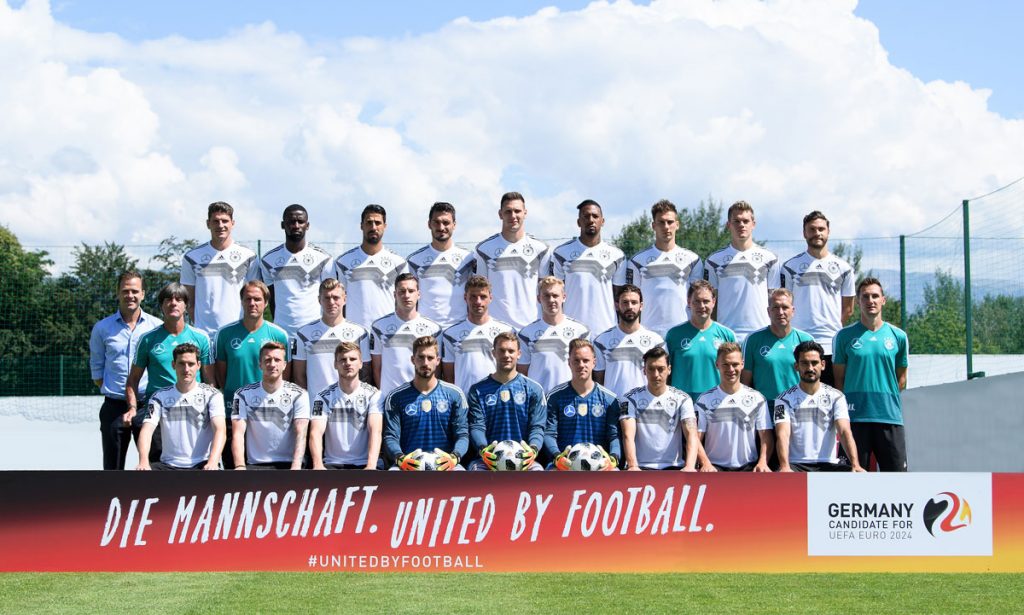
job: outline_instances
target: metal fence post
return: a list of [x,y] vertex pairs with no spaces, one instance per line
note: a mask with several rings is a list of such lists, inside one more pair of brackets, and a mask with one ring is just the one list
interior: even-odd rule
[[907,314],[907,305],[906,250],[905,235],[899,235],[900,271],[900,327],[906,331],[908,329]]
[[973,303],[971,285],[970,227],[969,214],[969,200],[962,200],[962,207],[964,246],[964,295],[965,317],[966,347],[966,371],[968,380],[985,376],[985,372],[975,372],[973,368]]

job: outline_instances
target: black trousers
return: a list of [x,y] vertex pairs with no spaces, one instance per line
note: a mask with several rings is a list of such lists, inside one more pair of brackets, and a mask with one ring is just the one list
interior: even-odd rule
[[122,417],[127,410],[126,400],[109,397],[105,397],[99,412],[99,416],[104,470],[124,470],[125,466],[126,455],[131,441],[132,429],[123,424]]

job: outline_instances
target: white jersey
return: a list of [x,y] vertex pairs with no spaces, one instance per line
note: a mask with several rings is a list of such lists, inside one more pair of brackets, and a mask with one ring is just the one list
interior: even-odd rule
[[386,248],[371,256],[365,253],[360,246],[341,254],[334,262],[333,276],[346,287],[346,318],[368,329],[374,321],[394,310],[394,299],[395,279],[407,270],[406,260],[396,253]]
[[325,251],[310,244],[297,253],[291,253],[283,243],[264,255],[260,262],[260,276],[264,283],[273,288],[275,301],[274,323],[283,328],[290,334],[294,333],[299,327],[320,317],[319,292],[319,283],[329,275],[331,270],[331,255]]
[[332,328],[320,319],[300,327],[290,338],[292,359],[306,361],[306,379],[307,389],[314,394],[319,392],[338,381],[337,371],[334,364],[334,350],[340,342],[351,342],[359,345],[363,363],[370,362],[369,343],[369,334],[363,327],[344,319]]
[[619,395],[638,387],[646,386],[646,379],[643,372],[643,355],[652,348],[658,346],[666,346],[662,336],[642,326],[634,333],[626,333],[617,325],[600,334],[594,341],[596,360],[594,370],[604,372],[604,386]]
[[448,327],[465,318],[467,313],[464,297],[464,285],[469,276],[476,271],[476,262],[472,252],[456,246],[441,252],[428,244],[409,255],[407,260],[409,269],[418,279],[421,293],[418,309],[419,313],[444,327]]
[[810,395],[805,392],[797,385],[783,392],[774,403],[774,423],[790,423],[789,458],[790,463],[838,463],[836,420],[841,419],[849,420],[848,406],[844,394],[832,387],[822,383],[817,393]]
[[412,346],[416,338],[424,336],[439,337],[441,330],[440,325],[420,315],[408,321],[402,319],[394,312],[373,322],[370,333],[370,355],[381,357],[380,382],[380,389],[383,396],[387,396],[393,389],[412,380],[416,373],[412,362],[413,355]]
[[247,463],[256,464],[292,462],[295,450],[296,431],[294,425],[295,420],[310,418],[310,407],[307,392],[293,383],[285,382],[277,391],[270,393],[263,388],[262,381],[242,387],[236,391],[233,403],[232,420],[246,421],[245,444]]
[[160,460],[165,464],[177,468],[190,468],[209,460],[213,438],[212,419],[216,417],[225,418],[224,398],[220,391],[204,383],[197,383],[191,390],[182,394],[174,385],[157,391],[150,397],[144,422],[160,426],[162,449]]
[[832,355],[832,340],[842,327],[842,297],[855,297],[855,271],[846,261],[831,253],[823,259],[818,259],[805,252],[790,259],[783,264],[780,273],[780,285],[794,293],[794,313],[792,321],[793,327],[806,331],[822,346],[826,355]]
[[727,394],[719,386],[701,395],[695,405],[698,421],[698,432],[705,433],[704,448],[708,457],[713,464],[731,468],[738,468],[758,460],[759,454],[756,440],[757,430],[772,430],[772,423],[768,413],[766,400],[759,392],[742,384],[737,394]]
[[704,266],[699,257],[692,251],[676,246],[665,253],[653,245],[645,250],[622,262],[613,281],[615,285],[633,284],[641,289],[644,305],[641,320],[646,327],[664,337],[670,328],[687,320],[687,293],[691,282],[704,277]]
[[194,326],[206,333],[213,339],[219,329],[242,318],[240,292],[244,282],[258,278],[259,266],[257,256],[253,251],[235,242],[220,252],[208,242],[185,253],[182,259],[180,283],[195,288],[191,311],[194,319]]
[[634,388],[624,395],[619,397],[620,419],[633,419],[636,423],[635,444],[638,465],[643,468],[652,469],[663,469],[671,467],[681,467],[685,465],[685,454],[682,424],[685,419],[696,419],[692,400],[686,393],[670,386],[665,393],[657,397],[645,386]]
[[550,392],[554,387],[571,379],[571,373],[568,363],[570,341],[578,338],[589,339],[589,331],[585,325],[565,316],[560,323],[553,325],[546,323],[543,319],[537,320],[522,329],[519,333],[521,356],[518,364],[529,366],[528,376],[541,385],[545,393]]
[[593,247],[587,247],[577,238],[559,246],[552,251],[551,274],[565,282],[566,299],[563,310],[566,315],[585,324],[592,332],[604,331],[616,324],[616,318],[612,285],[615,274],[624,260],[624,254],[620,249],[603,241]]
[[500,233],[492,236],[477,245],[475,249],[477,273],[485,276],[491,281],[493,301],[488,309],[492,316],[519,329],[536,320],[540,314],[537,298],[537,285],[539,278],[549,272],[550,249],[546,244],[530,235],[514,243],[508,242]]
[[747,335],[770,324],[767,311],[769,292],[780,286],[779,272],[780,266],[778,258],[770,251],[757,245],[741,252],[730,245],[708,256],[704,276],[718,290],[717,305],[717,321],[734,331],[738,343],[742,344]]
[[373,414],[382,415],[380,390],[367,383],[362,382],[352,394],[345,393],[336,383],[314,396],[310,420],[326,422],[324,455],[323,460],[324,464],[343,465],[366,465],[368,458],[369,432],[367,428],[367,418]]
[[477,325],[466,319],[444,330],[441,336],[442,362],[454,364],[455,385],[464,391],[469,391],[470,387],[488,376],[496,370],[496,364],[492,351],[495,337],[502,332],[515,332],[512,326],[491,317],[487,322]]

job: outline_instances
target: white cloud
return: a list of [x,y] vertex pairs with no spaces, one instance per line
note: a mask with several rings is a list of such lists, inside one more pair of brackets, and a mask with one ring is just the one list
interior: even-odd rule
[[424,242],[426,207],[437,199],[459,206],[460,240],[479,240],[497,230],[497,197],[508,189],[527,194],[532,232],[546,238],[575,234],[575,204],[584,197],[604,203],[610,232],[663,196],[687,207],[710,194],[727,201],[744,198],[757,207],[760,237],[798,238],[800,217],[812,208],[829,212],[836,236],[900,234],[919,230],[969,196],[986,192],[1023,174],[1024,121],[1003,118],[987,109],[988,92],[959,83],[923,82],[889,63],[874,25],[853,15],[854,1],[777,0],[655,1],[649,6],[597,2],[578,12],[545,9],[532,16],[479,22],[459,19],[432,33],[396,40],[355,39],[316,44],[265,22],[203,42],[174,37],[134,44],[117,37],[76,31],[53,20],[46,2],[31,0],[18,11],[0,3],[0,142],[0,218],[28,245],[49,245],[110,240],[155,243],[167,235],[203,237],[205,204],[222,199],[237,205],[239,238],[277,240],[280,210],[288,203],[301,202],[311,210],[315,240],[357,242],[357,213],[369,201],[389,208],[390,242]]

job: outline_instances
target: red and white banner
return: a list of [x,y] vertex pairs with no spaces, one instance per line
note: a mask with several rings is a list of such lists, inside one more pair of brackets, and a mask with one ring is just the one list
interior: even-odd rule
[[0,571],[213,571],[252,570],[297,571],[566,571],[654,572],[685,571],[743,572],[864,571],[1024,571],[1024,474],[787,475],[646,473],[425,473],[272,471],[268,472],[0,472]]

